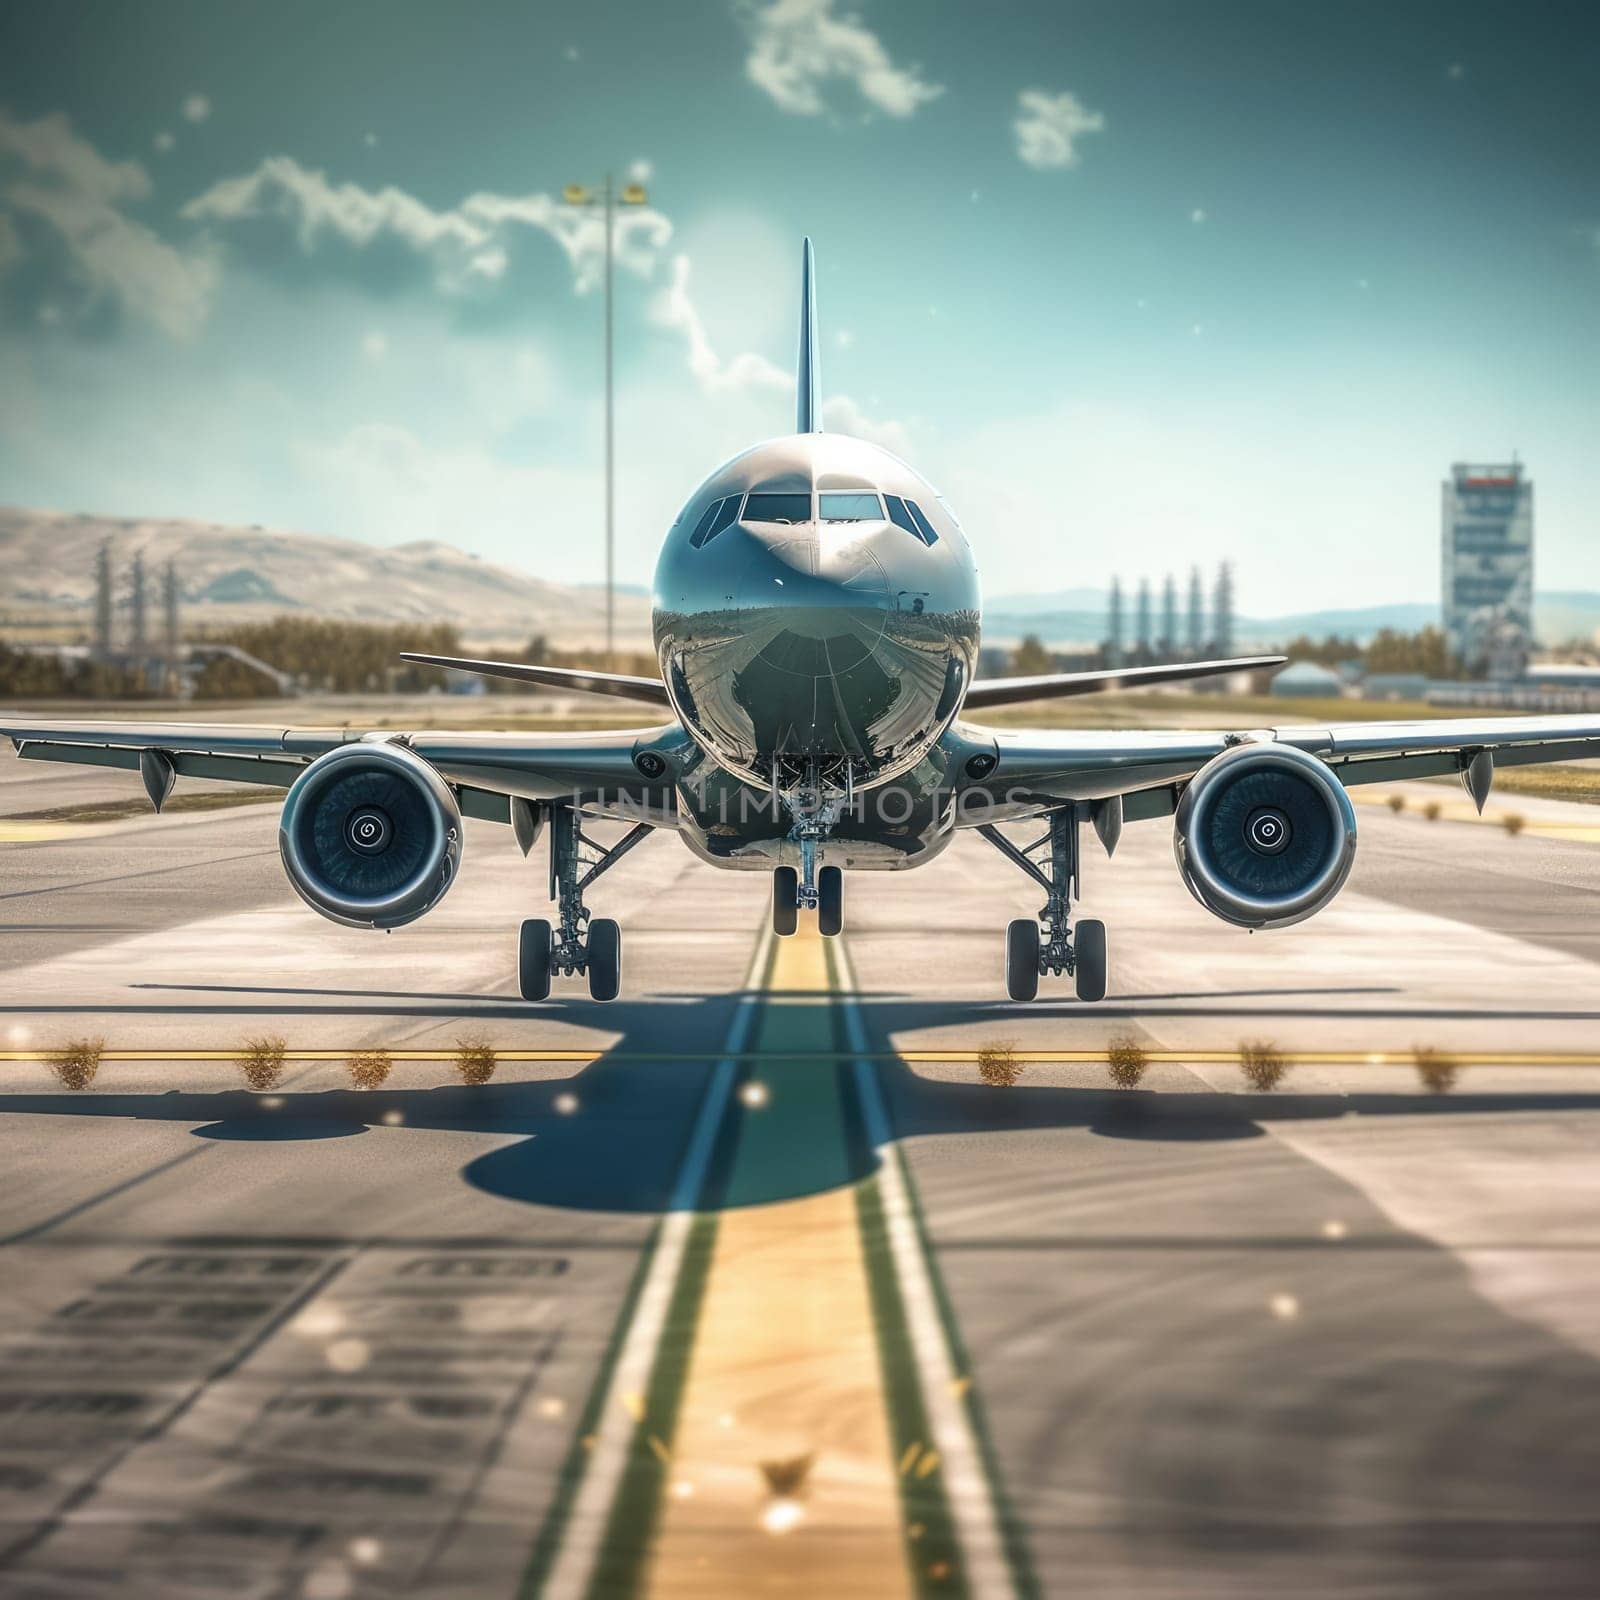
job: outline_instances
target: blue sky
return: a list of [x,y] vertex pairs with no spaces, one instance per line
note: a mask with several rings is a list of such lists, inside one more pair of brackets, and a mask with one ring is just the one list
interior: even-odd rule
[[0,48],[0,501],[133,515],[173,515],[335,532],[383,543],[435,536],[565,581],[600,578],[600,306],[595,225],[558,203],[563,183],[647,173],[651,205],[628,216],[618,294],[619,575],[647,582],[662,531],[694,484],[726,454],[789,426],[799,239],[817,240],[828,422],[888,442],[942,486],[975,539],[988,593],[1055,589],[1233,559],[1246,612],[1436,597],[1439,482],[1451,460],[1522,454],[1536,483],[1540,588],[1600,588],[1600,523],[1592,465],[1600,412],[1600,14],[1591,4],[929,3],[925,0],[674,0],[674,4],[280,4],[74,4],[5,8]]

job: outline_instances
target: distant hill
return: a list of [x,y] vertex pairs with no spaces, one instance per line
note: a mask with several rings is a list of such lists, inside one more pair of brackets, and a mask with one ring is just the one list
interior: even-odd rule
[[[119,598],[125,597],[128,565],[141,551],[150,575],[150,627],[159,630],[160,572],[170,558],[178,564],[184,616],[189,625],[255,621],[283,613],[371,622],[454,622],[468,641],[521,642],[542,633],[558,648],[578,648],[604,642],[604,591],[599,587],[564,586],[484,561],[437,540],[383,548],[337,537],[171,519],[114,518],[0,507],[0,626],[22,636],[41,629],[90,628],[96,553],[104,540],[111,540]],[[649,632],[647,592],[631,586],[617,590],[616,613],[619,648],[646,648]]]
[[[984,635],[996,643],[1034,633],[1050,644],[1097,643],[1105,638],[1109,591],[1079,588],[1056,595],[1004,595],[985,599]],[[1433,603],[1400,603],[1370,607],[1302,612],[1273,617],[1241,617],[1235,627],[1241,647],[1282,643],[1302,634],[1317,638],[1335,634],[1364,643],[1384,627],[1410,633],[1440,621],[1440,607]],[[1562,591],[1536,594],[1534,623],[1541,642],[1559,645],[1575,638],[1590,639],[1600,627],[1600,592]],[[1131,595],[1124,595],[1124,631],[1131,634],[1133,612]],[[1180,595],[1180,627],[1184,614]]]

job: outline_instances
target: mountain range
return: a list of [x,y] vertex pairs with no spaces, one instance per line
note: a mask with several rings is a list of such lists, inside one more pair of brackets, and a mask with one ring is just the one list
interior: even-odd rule
[[[185,624],[222,626],[285,614],[384,623],[449,621],[471,642],[521,643],[539,633],[559,648],[575,648],[604,643],[604,590],[598,586],[564,586],[481,560],[439,540],[381,547],[337,537],[173,519],[123,518],[0,507],[0,629],[21,636],[43,629],[76,628],[86,633],[91,624],[97,551],[109,543],[114,567],[114,586],[125,621],[131,561],[142,554],[148,581],[149,627],[159,632],[161,575],[169,559],[176,564]],[[648,592],[631,585],[618,587],[615,604],[618,648],[648,648]]]

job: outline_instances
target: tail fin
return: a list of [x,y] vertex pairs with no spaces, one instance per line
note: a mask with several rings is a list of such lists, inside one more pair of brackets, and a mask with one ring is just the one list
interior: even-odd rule
[[815,271],[812,241],[808,236],[803,245],[801,309],[797,371],[797,433],[822,432],[820,413],[818,336],[815,301]]

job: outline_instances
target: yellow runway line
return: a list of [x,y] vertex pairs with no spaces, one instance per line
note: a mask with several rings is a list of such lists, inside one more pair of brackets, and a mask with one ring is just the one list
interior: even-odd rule
[[[752,1596],[909,1596],[900,1506],[854,1189],[843,1186],[805,1199],[732,1209],[721,1216],[672,1451],[672,1466],[646,1591],[671,1600],[746,1600]],[[771,1101],[747,1114],[731,1181],[737,1186],[742,1159],[767,1172],[788,1139],[844,1137],[831,1051],[825,1049],[766,1082]],[[781,942],[771,982],[775,990],[827,992],[829,981],[822,941],[813,931]],[[816,1016],[819,1043],[830,1040],[828,1012],[798,1013],[786,1009],[766,1026],[792,1034]]]
[[[725,1057],[735,1062],[762,1064],[868,1061],[961,1065],[977,1064],[983,1052],[956,1049],[866,1053],[830,1051],[747,1051]],[[602,1060],[621,1063],[704,1063],[710,1058],[704,1053],[496,1050],[498,1063],[587,1065]],[[1440,1052],[1461,1067],[1558,1068],[1600,1068],[1600,1052],[1460,1052],[1445,1050]],[[1349,1067],[1414,1066],[1414,1053],[1410,1047],[1387,1051],[1281,1051],[1281,1058],[1289,1064]],[[101,1063],[235,1063],[243,1047],[228,1049],[103,1049]],[[1151,1064],[1238,1065],[1242,1060],[1239,1050],[1147,1050],[1144,1058]],[[1014,1050],[1011,1057],[1020,1064],[1105,1064],[1107,1050],[1082,1050]],[[365,1044],[342,1049],[285,1051],[285,1063],[342,1062],[357,1051],[383,1048]],[[454,1049],[429,1050],[398,1048],[386,1051],[394,1063],[436,1063],[454,1060]],[[46,1058],[53,1047],[47,1043],[34,1048],[0,1050],[0,1062],[35,1062]]]
[[61,839],[80,831],[79,826],[68,823],[14,821],[0,820],[0,843],[38,842]]

